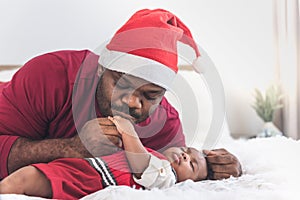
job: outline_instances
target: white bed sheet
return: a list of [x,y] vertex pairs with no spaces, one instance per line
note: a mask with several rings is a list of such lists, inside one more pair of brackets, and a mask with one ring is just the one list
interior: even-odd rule
[[[221,199],[232,200],[236,199],[249,200],[300,200],[300,194],[299,186],[300,174],[299,170],[300,162],[300,141],[297,141],[283,137],[265,138],[246,140],[226,140],[226,142],[222,142],[218,145],[226,148],[237,156],[241,162],[244,174],[238,178],[232,178],[216,181],[207,181],[197,182],[187,181],[177,184],[173,187],[162,190],[154,189],[150,191],[136,190],[126,186],[110,187],[87,196],[81,199],[88,200],[105,200],[109,199],[116,200],[122,199],[124,200],[141,199],[145,200],[150,199],[178,200],[199,199],[212,200]],[[29,197],[24,195],[0,195],[0,200],[8,200],[12,199],[29,200],[44,199],[42,198]]]
[[300,162],[300,142],[282,137],[277,138],[256,139],[246,140],[226,140],[226,142],[222,142],[218,145],[226,148],[237,156],[241,162],[244,174],[240,177],[217,181],[208,181],[196,182],[188,181],[175,185],[174,187],[163,190],[139,191],[126,187],[114,187],[99,191],[84,198],[84,200],[103,199],[162,199],[171,200],[178,199],[182,200],[197,199],[213,200],[218,199],[259,200],[257,199],[265,200],[269,199],[276,200],[281,200],[300,199],[299,182],[300,174],[299,170]]

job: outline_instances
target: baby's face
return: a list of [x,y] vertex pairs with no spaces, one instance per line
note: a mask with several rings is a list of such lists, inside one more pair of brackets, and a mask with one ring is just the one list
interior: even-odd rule
[[196,149],[195,148],[187,147],[172,147],[163,152],[163,153],[171,163],[172,168],[173,167],[177,174],[177,182],[186,181],[184,180],[190,179],[194,181],[198,181],[203,180],[207,177],[207,168],[206,161],[202,153]]

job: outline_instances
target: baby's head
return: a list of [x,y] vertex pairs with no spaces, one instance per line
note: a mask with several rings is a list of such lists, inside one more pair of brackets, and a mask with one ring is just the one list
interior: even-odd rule
[[181,182],[190,179],[194,181],[198,181],[206,179],[206,178],[208,174],[207,166],[205,156],[204,158],[203,153],[194,148],[190,147],[171,147],[164,151],[163,153],[171,163],[171,165],[174,169],[176,171],[177,177],[177,182]]

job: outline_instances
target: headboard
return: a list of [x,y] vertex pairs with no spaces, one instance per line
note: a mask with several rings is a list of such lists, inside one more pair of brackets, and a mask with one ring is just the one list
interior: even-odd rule
[[21,65],[0,65],[0,71],[9,70],[15,69],[21,67]]

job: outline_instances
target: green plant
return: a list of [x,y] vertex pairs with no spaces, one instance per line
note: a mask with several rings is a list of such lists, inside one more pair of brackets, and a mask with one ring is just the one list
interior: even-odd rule
[[283,107],[283,105],[281,103],[282,96],[279,88],[277,85],[272,85],[266,90],[265,95],[261,94],[263,93],[257,89],[255,89],[255,102],[252,106],[255,110],[259,117],[265,122],[269,122],[273,121],[274,113],[275,110]]

